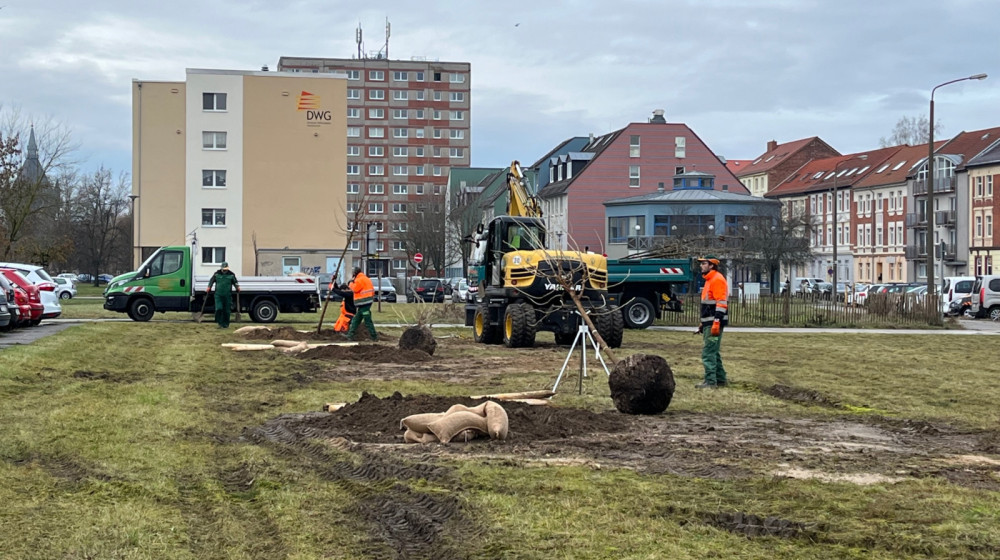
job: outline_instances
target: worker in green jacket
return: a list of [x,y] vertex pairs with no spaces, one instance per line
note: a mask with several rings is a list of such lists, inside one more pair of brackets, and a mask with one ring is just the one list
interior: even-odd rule
[[237,292],[240,290],[238,280],[235,274],[230,269],[227,262],[223,262],[220,269],[213,274],[209,282],[207,292],[211,293],[214,285],[215,289],[214,303],[215,315],[215,321],[218,325],[218,328],[228,328],[230,323],[230,316],[232,309],[232,299],[233,289]]

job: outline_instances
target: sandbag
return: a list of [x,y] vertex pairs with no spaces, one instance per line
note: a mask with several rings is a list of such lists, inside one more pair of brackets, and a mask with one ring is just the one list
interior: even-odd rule
[[241,327],[235,330],[233,334],[240,334],[240,335],[264,329],[270,330],[269,328],[264,326],[259,326],[251,325],[247,326]]
[[297,354],[305,351],[309,349],[307,342],[302,341],[295,345],[296,346],[280,348],[283,352],[293,354]]
[[504,408],[499,404],[493,401],[489,401],[485,403],[487,433],[492,439],[505,440],[508,434],[509,424],[508,416]]
[[270,343],[276,347],[293,347],[298,345],[302,341],[292,340],[287,340],[277,339],[279,340],[274,340]]
[[446,416],[442,413],[425,413],[421,414],[416,414],[405,417],[401,421],[401,427],[420,433],[430,433],[429,424]]
[[404,434],[404,441],[407,443],[432,443],[438,441],[436,436],[432,433],[419,433],[409,429],[408,428]]
[[453,405],[447,410],[445,414],[448,414],[459,411],[463,411],[472,412],[484,417],[486,416],[485,408],[487,403],[483,402],[475,407],[469,407],[461,404],[457,404]]
[[488,433],[486,418],[479,415],[473,412],[463,411],[457,411],[444,415],[439,419],[429,424],[428,428],[438,439],[442,443],[448,443],[458,434],[465,430],[472,429],[477,430],[483,433]]
[[[473,428],[464,430],[452,437],[451,441],[456,442],[468,442],[475,439],[482,437],[486,437],[486,434],[483,433],[476,429]],[[434,434],[426,434],[432,436]]]

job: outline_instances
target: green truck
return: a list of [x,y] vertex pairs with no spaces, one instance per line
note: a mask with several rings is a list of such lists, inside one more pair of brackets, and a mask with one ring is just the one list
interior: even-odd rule
[[665,312],[682,312],[681,302],[678,295],[693,287],[694,272],[697,268],[697,263],[689,259],[660,259],[656,258],[634,259],[607,259],[608,281],[608,292],[616,295],[622,310],[625,326],[634,329],[644,329],[648,327]]
[[[127,313],[131,319],[142,322],[151,320],[155,312],[200,312],[204,307],[205,313],[214,313],[214,296],[204,300],[210,276],[194,277],[190,248],[186,246],[170,246],[160,248],[135,271],[117,276],[109,282],[104,294],[104,309]],[[274,277],[240,277],[239,312],[247,312],[254,322],[269,323],[274,321],[280,312],[315,312],[319,305],[319,284],[314,276],[278,276]]]

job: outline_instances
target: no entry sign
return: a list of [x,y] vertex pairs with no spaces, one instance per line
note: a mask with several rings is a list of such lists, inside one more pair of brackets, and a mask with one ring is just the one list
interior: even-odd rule
[[423,255],[420,253],[416,253],[413,258],[414,262],[419,264],[420,263],[421,263],[423,259]]

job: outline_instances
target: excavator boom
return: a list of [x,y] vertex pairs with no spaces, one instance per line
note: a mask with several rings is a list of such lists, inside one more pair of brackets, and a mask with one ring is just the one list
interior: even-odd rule
[[529,217],[542,218],[542,211],[538,202],[537,198],[530,194],[519,162],[515,160],[511,165],[507,177],[509,196],[507,215],[519,217]]

